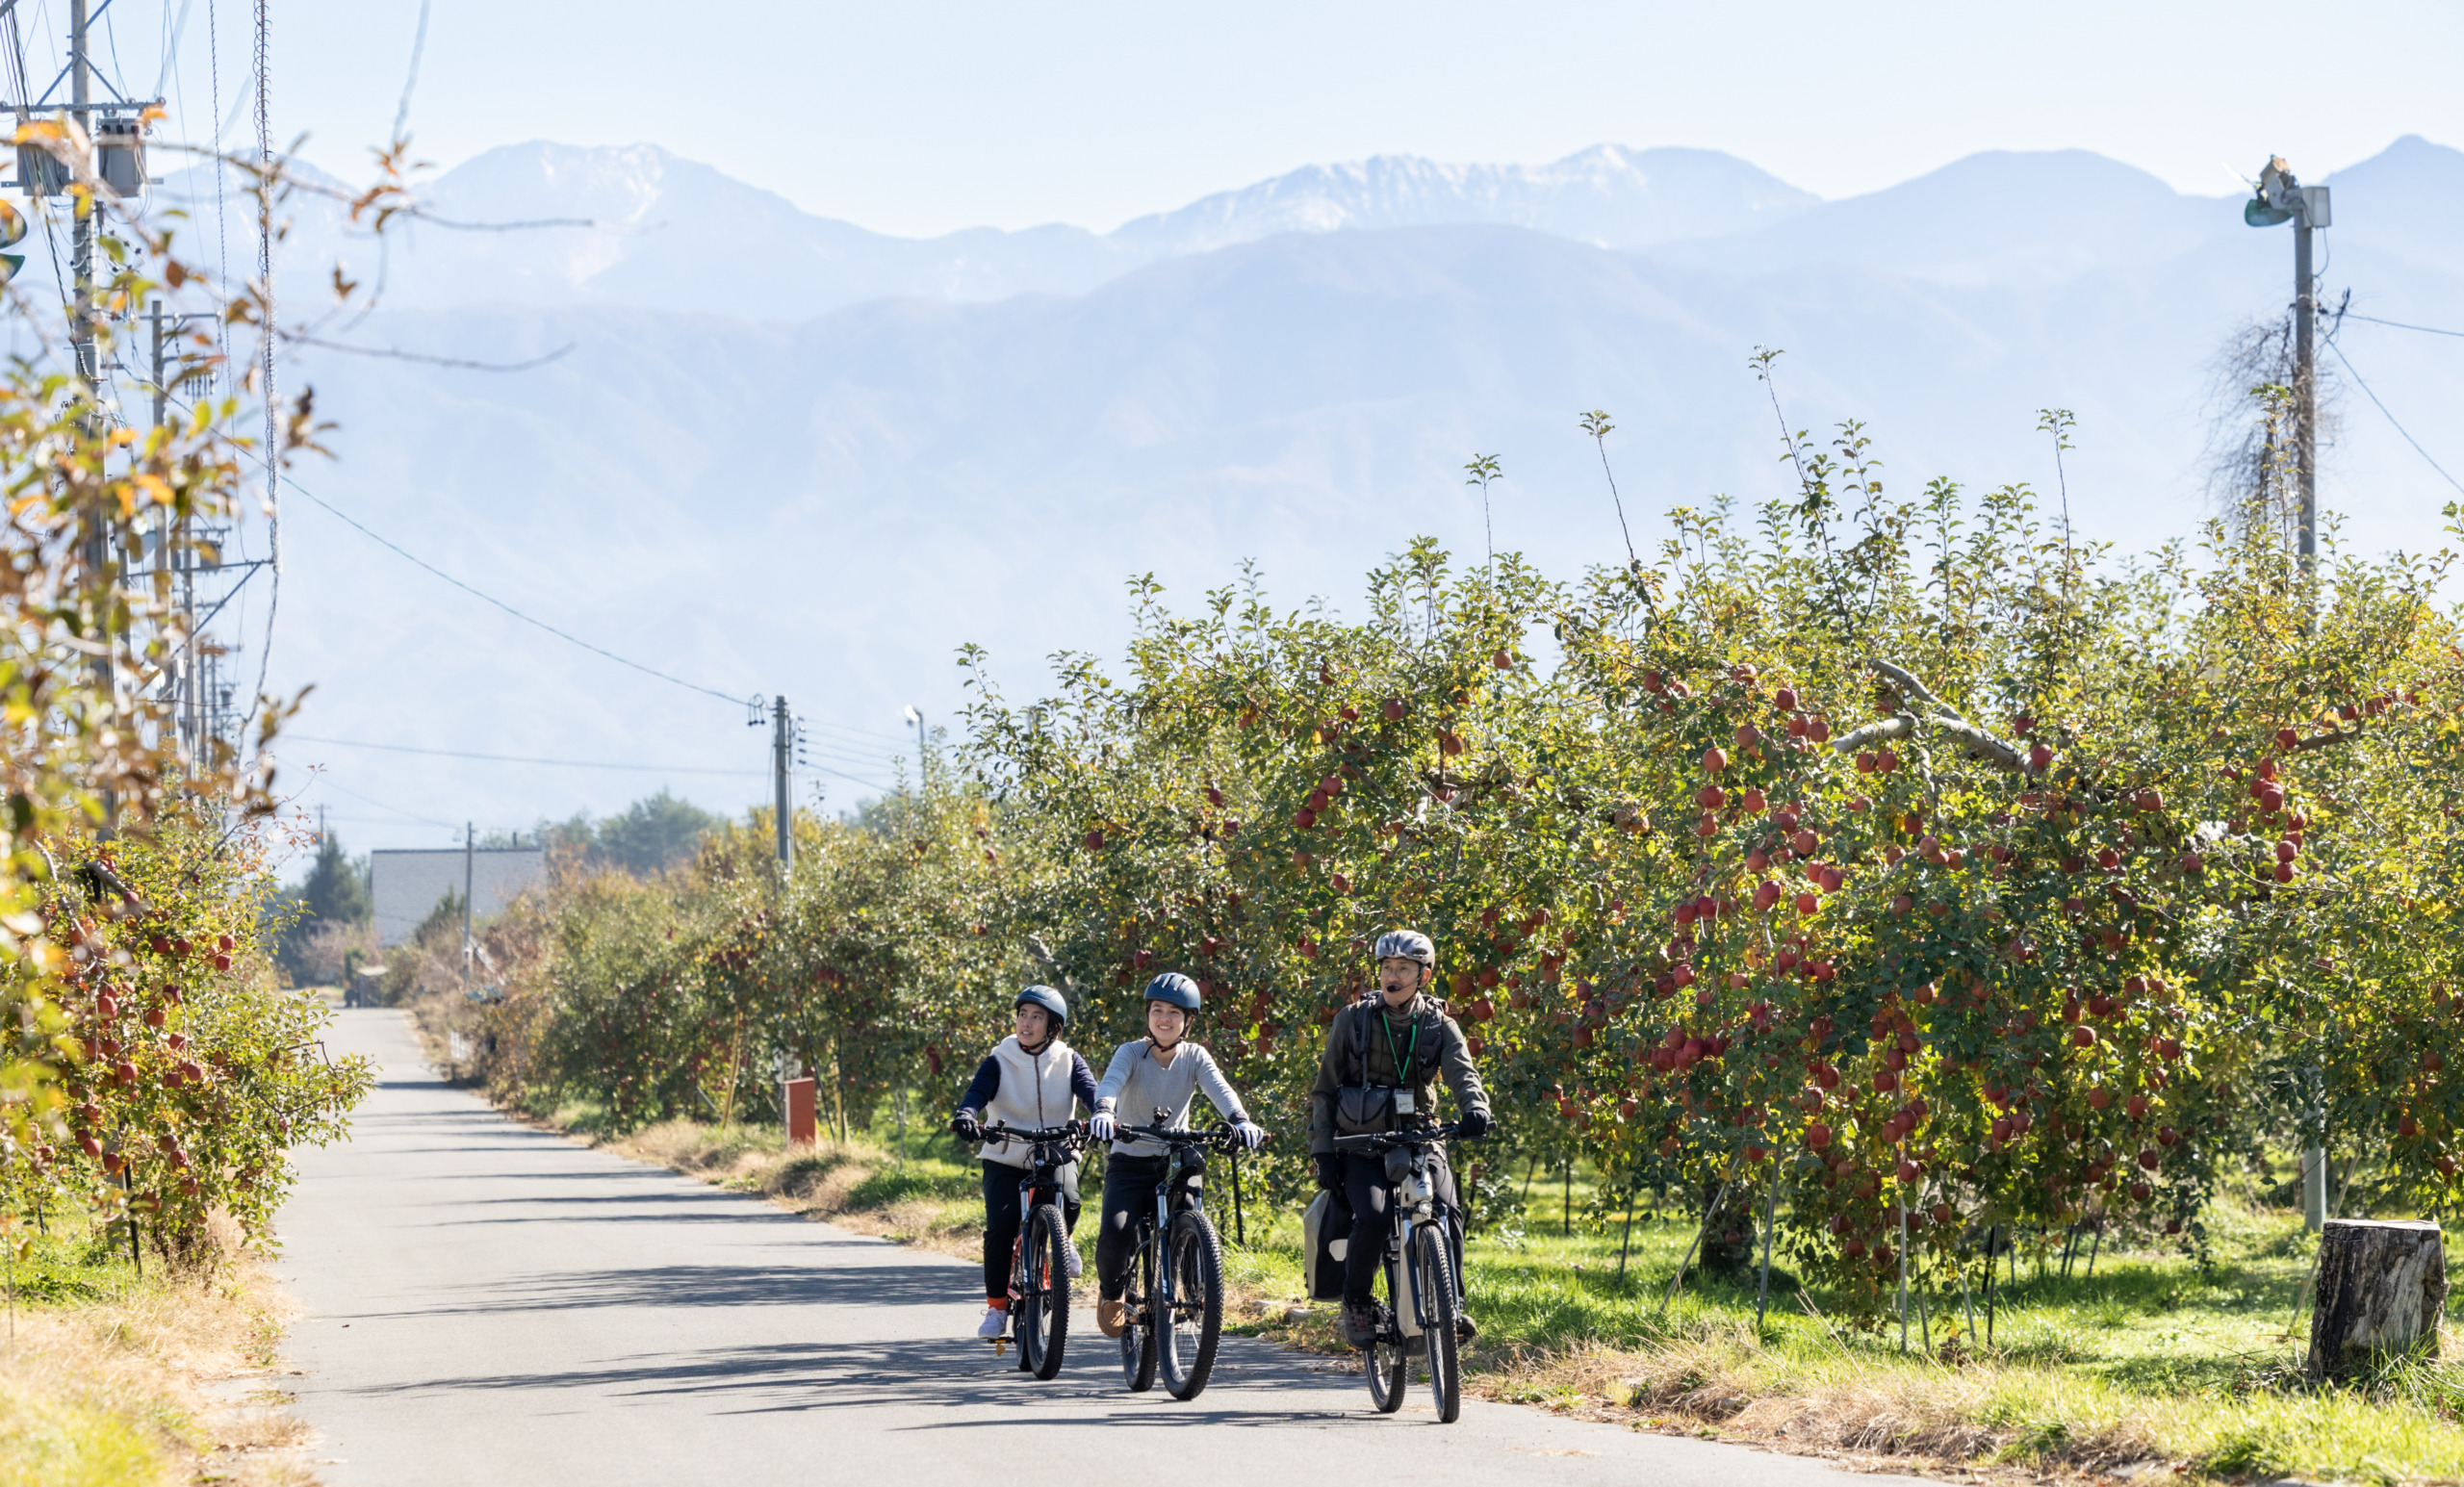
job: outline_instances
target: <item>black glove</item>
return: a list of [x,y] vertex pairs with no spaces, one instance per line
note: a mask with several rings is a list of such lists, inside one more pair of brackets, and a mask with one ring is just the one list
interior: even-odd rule
[[1317,1185],[1321,1190],[1341,1191],[1345,1186],[1345,1162],[1342,1155],[1335,1153],[1322,1153],[1315,1156]]
[[951,1133],[962,1141],[973,1143],[982,1141],[984,1138],[983,1128],[975,1117],[962,1112],[953,1116],[949,1126]]
[[1476,1107],[1464,1113],[1458,1120],[1458,1136],[1467,1140],[1478,1140],[1490,1131],[1491,1121],[1487,1109]]

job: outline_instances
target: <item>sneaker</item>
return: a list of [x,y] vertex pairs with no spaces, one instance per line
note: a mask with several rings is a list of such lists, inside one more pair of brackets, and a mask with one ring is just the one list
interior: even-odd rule
[[1351,1346],[1366,1347],[1373,1341],[1376,1333],[1376,1320],[1372,1304],[1364,1302],[1346,1302],[1342,1309],[1341,1325],[1344,1341]]
[[977,1338],[984,1340],[996,1340],[1007,1332],[1009,1317],[1006,1310],[988,1306],[976,1333]]
[[1073,1284],[1082,1275],[1083,1260],[1080,1253],[1073,1243],[1063,1245],[1063,1254],[1066,1275]]
[[1455,1324],[1456,1337],[1459,1344],[1467,1344],[1475,1340],[1478,1334],[1476,1323],[1467,1315],[1458,1315]]
[[1122,1335],[1126,1324],[1126,1307],[1124,1301],[1116,1299],[1099,1299],[1096,1306],[1096,1319],[1099,1329],[1106,1338],[1117,1339]]

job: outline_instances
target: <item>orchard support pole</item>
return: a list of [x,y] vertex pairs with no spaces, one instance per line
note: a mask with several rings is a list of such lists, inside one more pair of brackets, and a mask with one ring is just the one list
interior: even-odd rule
[[1762,1249],[1758,1284],[1758,1305],[1757,1320],[1758,1337],[1762,1326],[1766,1310],[1778,1178],[1776,1171],[1767,1192],[1763,1221]]

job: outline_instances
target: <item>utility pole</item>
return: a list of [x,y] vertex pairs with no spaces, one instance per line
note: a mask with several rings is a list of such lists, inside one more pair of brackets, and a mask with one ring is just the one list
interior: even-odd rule
[[919,771],[917,779],[917,788],[920,795],[924,785],[928,765],[927,750],[928,721],[925,712],[920,708],[911,705],[905,708],[906,719],[916,729],[918,740],[918,756]]
[[[2253,198],[2244,204],[2245,223],[2261,228],[2290,221],[2295,228],[2295,410],[2294,451],[2298,508],[2297,558],[2305,577],[2315,572],[2317,532],[2315,326],[2317,295],[2313,263],[2313,232],[2332,225],[2330,188],[2301,186],[2282,157],[2272,157],[2257,182]],[[2323,1127],[2318,1135],[2322,1144],[2303,1149],[2299,1157],[2305,1224],[2313,1232],[2321,1230],[2328,1215],[2328,1167]]]
[[781,694],[773,704],[775,812],[777,854],[783,877],[793,867],[792,801],[793,730],[786,698]]
[[463,988],[468,991],[473,961],[473,897],[475,882],[475,824],[466,821],[466,882],[463,911],[462,956]]
[[2282,157],[2272,157],[2244,209],[2246,224],[2261,228],[2291,220],[2294,226],[2294,343],[2296,374],[2294,449],[2296,482],[2299,503],[2297,552],[2305,576],[2315,568],[2317,528],[2315,328],[2317,293],[2313,264],[2313,231],[2332,226],[2330,188],[2301,186]]

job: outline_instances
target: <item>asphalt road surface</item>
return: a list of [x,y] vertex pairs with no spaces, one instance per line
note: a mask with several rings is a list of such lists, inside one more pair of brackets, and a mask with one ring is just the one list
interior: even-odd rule
[[524,1128],[431,1076],[398,1013],[346,1010],[328,1046],[371,1055],[384,1070],[346,1145],[303,1153],[303,1182],[283,1214],[281,1276],[303,1310],[286,1350],[303,1371],[295,1409],[319,1434],[310,1457],[330,1484],[759,1484],[773,1481],[911,1487],[1091,1481],[1179,1487],[1285,1483],[1683,1483],[1713,1487],[1844,1487],[1846,1474],[1814,1461],[1562,1419],[1539,1410],[1468,1400],[1455,1426],[1438,1424],[1419,1383],[1399,1416],[1374,1415],[1357,1372],[1246,1339],[1226,1339],[1210,1388],[1193,1403],[1122,1390],[1116,1347],[1095,1331],[1086,1284],[1064,1372],[1040,1384],[970,1336],[981,1306],[972,1266],[791,1217],[763,1203]]

